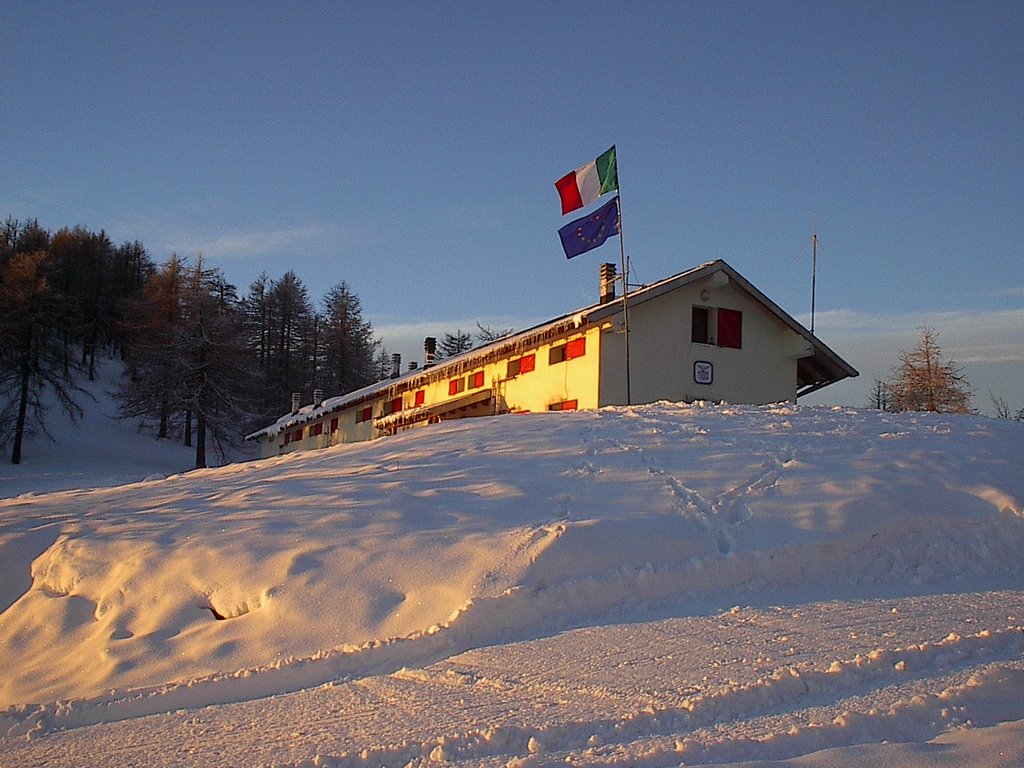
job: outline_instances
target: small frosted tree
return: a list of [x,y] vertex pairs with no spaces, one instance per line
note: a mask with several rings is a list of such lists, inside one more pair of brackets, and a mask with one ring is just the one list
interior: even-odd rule
[[968,380],[952,359],[944,361],[937,340],[938,332],[926,326],[921,326],[919,344],[911,351],[901,353],[900,360],[890,384],[891,411],[922,411],[952,413],[970,413],[972,393]]
[[892,388],[890,382],[879,379],[875,379],[873,383],[871,392],[869,398],[869,407],[884,411],[888,411],[892,410]]
[[998,398],[994,395],[990,393],[990,399],[992,403],[995,417],[999,419],[1012,419],[1018,421],[1024,421],[1024,408],[1019,409],[1014,415],[1009,405],[1003,398]]
[[476,323],[478,329],[476,337],[479,347],[488,344],[510,335],[514,332],[514,328],[493,329],[489,326],[484,326],[478,320]]

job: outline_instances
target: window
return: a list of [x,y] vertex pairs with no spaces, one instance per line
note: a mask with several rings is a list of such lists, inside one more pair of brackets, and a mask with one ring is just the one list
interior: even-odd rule
[[416,391],[414,401],[414,406],[418,407],[423,405],[425,401],[425,390]]
[[484,383],[484,371],[476,371],[468,377],[468,388],[473,389],[482,387]]
[[465,390],[465,377],[460,377],[456,379],[451,379],[449,382],[449,395],[457,395]]
[[400,396],[395,398],[390,401],[388,413],[393,413],[401,411],[403,408],[403,398]]
[[297,442],[303,440],[303,429],[301,428],[296,430],[292,433],[291,442]]
[[323,430],[323,422],[318,422],[310,427],[309,436],[317,436],[322,434]]
[[356,415],[356,422],[358,423],[368,421],[372,418],[372,406],[368,406],[359,411]]
[[535,370],[535,354],[531,354],[509,361],[507,371],[507,377],[511,378],[522,373],[527,373]]
[[573,411],[578,409],[578,400],[574,399],[552,404],[548,406],[548,411]]
[[330,426],[330,433],[334,433],[338,431],[339,419],[336,417],[331,419]]
[[693,306],[692,310],[691,331],[691,343],[715,345],[720,347],[742,349],[742,311],[720,308],[716,310],[706,307]]
[[579,337],[559,346],[551,347],[549,354],[549,364],[555,364],[585,355],[585,337]]
[[287,432],[284,435],[284,445],[288,445],[290,443],[291,437],[291,433]]
[[695,343],[706,344],[711,343],[710,326],[710,310],[706,307],[693,306],[692,311],[691,334],[691,342]]

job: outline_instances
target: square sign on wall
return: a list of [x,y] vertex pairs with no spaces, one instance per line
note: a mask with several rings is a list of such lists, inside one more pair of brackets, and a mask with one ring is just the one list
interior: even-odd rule
[[696,384],[709,385],[713,383],[713,364],[708,361],[699,360],[694,362],[694,380]]

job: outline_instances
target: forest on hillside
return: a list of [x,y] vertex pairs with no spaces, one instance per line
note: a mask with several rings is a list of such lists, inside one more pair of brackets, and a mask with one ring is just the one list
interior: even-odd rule
[[316,389],[336,396],[382,379],[387,356],[347,282],[339,281],[315,307],[301,279],[291,270],[276,279],[262,273],[241,296],[220,270],[199,255],[189,260],[175,255],[158,265],[140,241],[115,245],[104,231],[94,232],[78,225],[49,232],[35,220],[19,221],[10,217],[0,225],[0,442],[18,464],[27,434],[46,434],[47,403],[56,402],[73,418],[81,412],[83,393],[75,381],[95,377],[99,357],[121,358],[127,371],[117,395],[122,417],[137,419],[161,438],[176,439],[195,448],[197,467],[207,466],[207,445],[226,457],[246,433],[276,419],[287,407],[294,391],[307,403]]

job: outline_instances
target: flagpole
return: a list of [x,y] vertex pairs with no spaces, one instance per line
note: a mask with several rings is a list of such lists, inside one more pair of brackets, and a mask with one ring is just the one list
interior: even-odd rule
[[621,183],[618,190],[618,203],[620,246],[620,255],[623,284],[623,320],[626,382],[626,393],[627,405],[631,405],[630,347],[629,342],[628,303],[629,284],[627,263],[624,251],[624,233],[621,208]]

